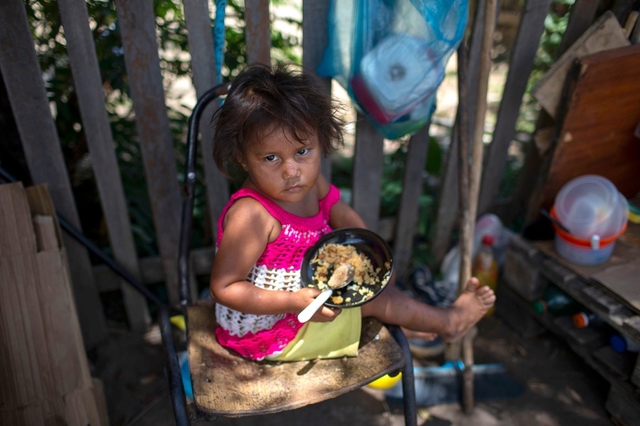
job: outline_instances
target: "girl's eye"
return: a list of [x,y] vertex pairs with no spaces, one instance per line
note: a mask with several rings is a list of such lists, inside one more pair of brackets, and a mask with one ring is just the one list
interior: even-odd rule
[[277,156],[273,155],[269,155],[265,157],[265,161],[269,162],[273,162],[277,160]]
[[309,151],[309,149],[305,148],[303,149],[298,150],[297,154],[300,155],[306,155]]

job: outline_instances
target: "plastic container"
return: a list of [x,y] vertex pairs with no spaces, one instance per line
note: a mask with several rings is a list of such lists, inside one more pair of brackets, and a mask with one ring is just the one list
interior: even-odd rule
[[588,311],[582,311],[576,313],[572,315],[572,322],[575,328],[581,328],[589,328],[587,327],[598,328],[604,326],[604,321],[600,317],[593,313]]
[[[555,248],[559,255],[566,260],[572,263],[580,265],[597,265],[606,262],[610,257],[614,249],[616,240],[620,236],[626,231],[627,226],[626,221],[616,235],[605,238],[601,238],[597,235],[593,235],[590,239],[582,239],[567,233],[555,224],[553,224],[555,231]],[[551,216],[556,219],[555,206],[551,209]]]
[[584,175],[570,181],[563,186],[556,196],[554,204],[558,220],[576,237],[587,239],[598,232],[601,236],[606,236],[600,230],[605,228],[610,217],[619,204],[618,199],[618,192],[615,186],[608,179],[595,175]]
[[596,175],[584,175],[570,181],[561,188],[556,197],[554,205],[556,212],[557,218],[575,237],[583,239],[590,239],[593,235],[597,235],[601,238],[607,238],[617,233],[626,222],[628,218],[629,207],[625,197],[620,194],[613,183],[604,177]]
[[372,117],[378,123],[384,125],[396,120],[408,113],[436,90],[444,75],[444,70],[434,53],[430,48],[428,40],[406,34],[399,33],[391,35],[382,40],[362,58],[359,72],[350,80],[351,87],[356,97],[362,106]]
[[555,316],[562,315],[571,315],[580,310],[580,305],[572,298],[564,292],[555,286],[549,284],[545,289],[541,298],[532,303],[532,307],[536,313],[541,314],[548,313]]
[[[485,235],[482,239],[482,244],[474,260],[472,267],[472,275],[478,278],[480,285],[487,285],[495,291],[497,286],[498,276],[498,264],[493,251],[494,238],[490,235]],[[494,311],[494,307],[491,307],[484,316],[488,316],[492,315]]]

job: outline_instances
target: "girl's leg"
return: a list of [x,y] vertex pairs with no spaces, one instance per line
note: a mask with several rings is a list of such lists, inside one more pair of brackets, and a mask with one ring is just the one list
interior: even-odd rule
[[390,286],[374,299],[362,306],[362,315],[375,317],[384,323],[393,324],[418,332],[439,334],[446,341],[453,341],[465,334],[468,329],[478,322],[495,302],[495,293],[487,286],[480,287],[477,278],[470,278],[463,292],[451,306],[444,308],[434,307],[413,299],[399,291],[395,286]]

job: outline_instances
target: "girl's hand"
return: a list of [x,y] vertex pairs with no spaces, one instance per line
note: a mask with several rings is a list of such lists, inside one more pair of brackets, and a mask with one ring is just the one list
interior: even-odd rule
[[[341,313],[341,309],[337,308],[332,308],[324,305],[319,309],[317,310],[315,314],[311,317],[310,321],[319,322],[331,322]],[[294,294],[300,297],[300,301],[303,303],[301,311],[307,306],[320,294],[320,290],[309,288],[303,288]]]

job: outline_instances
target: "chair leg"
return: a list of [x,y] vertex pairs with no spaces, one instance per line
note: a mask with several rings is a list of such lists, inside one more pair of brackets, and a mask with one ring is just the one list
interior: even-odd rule
[[405,362],[402,373],[403,407],[406,426],[417,426],[417,411],[415,387],[414,372],[412,358],[408,342],[405,335],[399,327],[392,325],[386,325],[394,338],[400,346],[403,352]]
[[159,321],[163,344],[167,358],[167,368],[170,391],[176,424],[178,426],[189,426],[190,424],[186,403],[186,398],[178,358],[172,334],[172,332],[168,309],[162,308],[160,310]]

